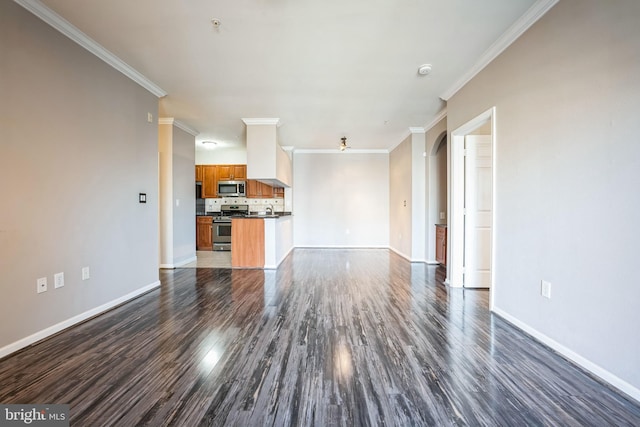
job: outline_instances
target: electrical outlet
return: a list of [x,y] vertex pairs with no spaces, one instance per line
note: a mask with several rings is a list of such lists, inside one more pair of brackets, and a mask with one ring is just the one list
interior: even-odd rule
[[549,299],[551,298],[551,283],[544,280],[542,280],[541,283],[541,295]]
[[445,214],[444,212],[440,212],[439,214],[439,218],[440,220],[444,220],[445,218]]
[[42,293],[47,291],[47,279],[48,278],[45,277],[37,279],[37,293]]
[[64,286],[64,274],[65,273],[61,272],[54,275],[54,288],[56,288],[56,289]]
[[88,266],[82,268],[82,280],[88,280],[90,277],[90,270]]

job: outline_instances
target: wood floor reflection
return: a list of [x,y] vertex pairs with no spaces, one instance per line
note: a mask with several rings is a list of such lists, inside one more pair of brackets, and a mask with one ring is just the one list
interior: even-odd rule
[[85,426],[207,426],[301,426],[592,425],[640,425],[640,407],[596,380],[488,311],[488,291],[449,289],[442,284],[442,268],[409,263],[388,250],[340,250],[296,249],[277,271],[188,268],[161,272],[162,288],[0,361],[0,403],[70,403],[72,425]]

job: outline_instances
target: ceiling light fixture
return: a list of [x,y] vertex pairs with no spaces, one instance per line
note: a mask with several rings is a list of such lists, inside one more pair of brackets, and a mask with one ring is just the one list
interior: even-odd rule
[[422,64],[418,69],[418,74],[421,75],[429,75],[432,69],[432,65],[430,64]]
[[207,149],[214,149],[217,145],[218,144],[217,142],[208,140],[205,140],[201,142],[202,146]]
[[342,136],[340,146],[340,151],[345,151],[348,147],[346,141],[347,138]]
[[221,21],[218,19],[212,19],[211,22],[214,28],[218,29],[221,25]]

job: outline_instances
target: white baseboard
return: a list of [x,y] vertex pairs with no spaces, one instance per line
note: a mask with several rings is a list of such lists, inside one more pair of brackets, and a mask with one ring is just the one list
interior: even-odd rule
[[636,401],[640,402],[640,390],[617,376],[573,351],[542,333],[519,320],[502,310],[494,307],[492,312],[499,316],[516,327],[522,330],[534,338],[562,355],[576,364],[595,375]]
[[4,347],[0,348],[0,358],[4,357],[21,349],[39,341],[86,320],[109,310],[121,304],[137,297],[160,286],[161,282],[158,281],[143,287],[121,297],[56,324],[19,340]]
[[175,268],[181,267],[187,264],[198,261],[197,260],[197,256],[193,255],[195,256],[193,256],[189,258],[178,262],[174,264]]
[[433,260],[428,260],[426,261],[425,261],[427,265],[438,265],[441,264],[437,261]]
[[161,269],[174,269],[176,268],[174,264],[160,264],[159,267]]
[[389,249],[389,246],[379,245],[294,245],[294,248],[298,248],[303,249],[307,248],[310,249]]
[[392,247],[389,246],[388,249],[405,259],[411,262],[411,260],[409,256]]
[[269,270],[273,269],[277,269],[282,262],[287,258],[292,251],[293,251],[294,247],[292,246],[277,263],[278,264],[272,265],[266,265],[265,264],[264,269],[269,269]]

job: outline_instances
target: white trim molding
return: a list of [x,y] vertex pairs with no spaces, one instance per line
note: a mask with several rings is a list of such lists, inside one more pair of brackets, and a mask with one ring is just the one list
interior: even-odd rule
[[174,120],[174,125],[180,129],[186,132],[195,137],[196,136],[200,133],[199,131],[178,120]]
[[422,134],[426,133],[426,131],[424,127],[409,127],[409,132],[412,134]]
[[640,403],[640,390],[617,376],[568,348],[504,311],[498,308],[494,307],[491,311],[495,314],[541,343],[549,347],[571,361],[593,374]]
[[475,64],[446,91],[439,97],[445,101],[447,101],[454,95],[517,39],[555,5],[560,0],[537,0],[523,15],[484,52]]
[[436,125],[442,120],[447,117],[447,109],[446,107],[438,113],[429,123],[424,126],[424,130],[425,128],[427,132],[428,131]]
[[64,35],[114,68],[159,98],[166,96],[168,93],[161,88],[145,76],[123,61],[73,25],[68,21],[46,6],[40,0],[13,0],[18,4]]
[[105,312],[120,305],[136,298],[161,286],[161,281],[156,281],[121,297],[94,308],[30,335],[4,347],[0,348],[0,358],[4,357],[19,350],[55,334],[59,332]]
[[339,149],[295,149],[293,154],[340,154],[344,155],[351,154],[388,154],[390,150],[384,149],[353,149],[349,148],[343,151]]
[[180,121],[173,118],[167,117],[163,117],[158,119],[158,125],[173,125],[195,137],[199,134],[199,131]]
[[242,121],[247,125],[275,125],[280,126],[280,119],[278,118],[242,118]]

